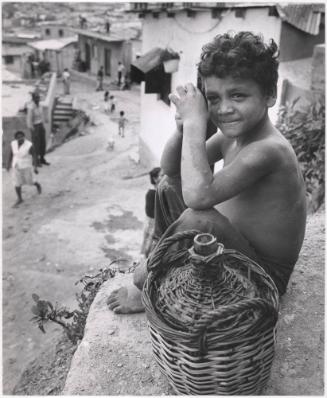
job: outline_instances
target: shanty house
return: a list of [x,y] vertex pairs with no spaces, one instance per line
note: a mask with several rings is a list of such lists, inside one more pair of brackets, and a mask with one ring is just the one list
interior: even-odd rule
[[[174,129],[174,108],[169,104],[168,93],[174,91],[177,85],[189,82],[199,85],[196,65],[199,61],[202,46],[212,40],[214,36],[230,31],[246,30],[262,34],[266,42],[272,37],[280,47],[280,66],[279,97],[282,89],[282,81],[290,75],[299,75],[304,79],[310,80],[311,59],[315,45],[324,42],[324,8],[323,4],[311,5],[302,5],[298,4],[284,5],[277,3],[252,3],[241,2],[237,3],[131,3],[130,12],[138,13],[143,22],[143,39],[142,56],[132,63],[142,75],[141,104],[140,161],[149,166],[158,164],[164,145]],[[178,67],[167,73],[163,61],[167,51],[176,55]],[[277,105],[272,111],[272,117],[276,116]],[[310,87],[310,82],[306,84]]]
[[77,36],[71,36],[58,39],[41,40],[29,43],[28,45],[34,50],[36,54],[38,59],[42,60],[43,59],[50,63],[50,70],[56,72],[59,76],[65,68],[72,68],[74,62],[74,58],[77,41]]
[[118,71],[118,62],[122,62],[128,72],[135,53],[139,50],[139,29],[129,29],[124,29],[106,32],[83,29],[77,29],[73,30],[78,34],[78,47],[80,54],[80,59],[83,65],[83,70],[95,75],[101,66],[103,66],[105,75],[114,79],[117,77]]
[[33,51],[28,45],[28,43],[38,40],[39,36],[36,34],[4,34],[2,37],[2,65],[8,70],[17,74],[21,77],[26,78],[31,77],[28,69],[27,60],[28,55]]

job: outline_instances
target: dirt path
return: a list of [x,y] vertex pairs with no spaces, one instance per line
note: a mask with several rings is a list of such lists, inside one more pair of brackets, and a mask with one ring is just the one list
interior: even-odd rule
[[81,289],[74,284],[83,274],[99,268],[115,258],[123,256],[130,260],[138,255],[142,237],[145,192],[148,186],[147,176],[131,179],[123,179],[126,175],[136,176],[146,171],[130,160],[138,144],[137,134],[139,107],[138,92],[117,92],[118,107],[123,106],[130,121],[124,139],[117,139],[114,151],[105,151],[109,128],[116,132],[116,126],[101,110],[103,93],[96,93],[88,86],[74,84],[73,91],[91,112],[97,126],[90,128],[87,135],[74,138],[46,156],[52,166],[41,168],[38,177],[44,191],[39,197],[31,186],[23,189],[24,203],[19,209],[11,209],[15,196],[9,173],[3,171],[3,368],[3,394],[10,394],[26,365],[42,351],[51,345],[61,333],[60,327],[46,325],[47,334],[43,334],[29,321],[32,316],[31,309],[33,302],[31,294],[36,293],[42,298],[74,308],[75,304],[75,293]]

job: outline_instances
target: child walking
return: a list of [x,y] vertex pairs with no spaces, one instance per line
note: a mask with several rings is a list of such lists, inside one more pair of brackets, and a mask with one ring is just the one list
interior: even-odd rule
[[105,91],[104,96],[104,109],[105,113],[109,113],[110,109],[109,95],[109,91]]
[[109,101],[110,113],[114,113],[115,112],[116,104],[116,100],[114,96],[112,94],[109,98]]
[[125,113],[124,111],[120,111],[120,115],[118,121],[118,136],[119,134],[122,138],[126,135],[124,135],[125,131],[125,125],[127,121],[127,118],[123,115],[125,115]]
[[41,186],[33,177],[33,165],[35,174],[38,174],[37,167],[37,160],[35,151],[32,143],[25,138],[25,133],[21,131],[17,131],[14,136],[16,138],[11,143],[9,155],[7,162],[7,170],[8,172],[12,166],[13,173],[12,171],[13,181],[17,197],[17,200],[13,207],[16,208],[23,202],[22,195],[22,185],[34,185],[40,195],[42,191]]

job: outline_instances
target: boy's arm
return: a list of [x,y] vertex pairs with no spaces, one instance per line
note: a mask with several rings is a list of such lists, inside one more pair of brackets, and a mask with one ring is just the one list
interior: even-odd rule
[[166,144],[161,158],[161,167],[164,174],[170,177],[180,175],[181,158],[181,154],[183,138],[183,133],[177,129],[174,133],[169,139]]
[[[177,124],[177,129],[167,142],[164,149],[161,159],[161,166],[163,173],[171,177],[181,174],[181,160],[183,137],[182,126]],[[221,132],[217,132],[205,142],[208,164],[212,165],[216,162],[222,159],[222,148],[224,137]]]
[[205,151],[197,139],[193,140],[195,134],[185,134],[183,150],[182,179],[182,188],[184,201],[188,207],[199,210],[210,208],[239,194],[264,176],[272,172],[281,161],[278,151],[261,142],[256,142],[249,145],[241,151],[233,161],[214,175],[210,170]]

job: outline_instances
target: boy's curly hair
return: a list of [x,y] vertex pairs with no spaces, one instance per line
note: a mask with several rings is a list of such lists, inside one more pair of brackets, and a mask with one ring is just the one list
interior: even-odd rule
[[198,65],[198,70],[201,77],[215,76],[219,78],[230,76],[237,78],[253,79],[261,88],[265,95],[274,95],[276,92],[278,76],[278,57],[279,53],[277,45],[273,39],[270,40],[269,45],[265,44],[261,35],[256,35],[251,32],[243,31],[236,34],[228,33],[218,35],[209,43],[203,46],[200,63]]

